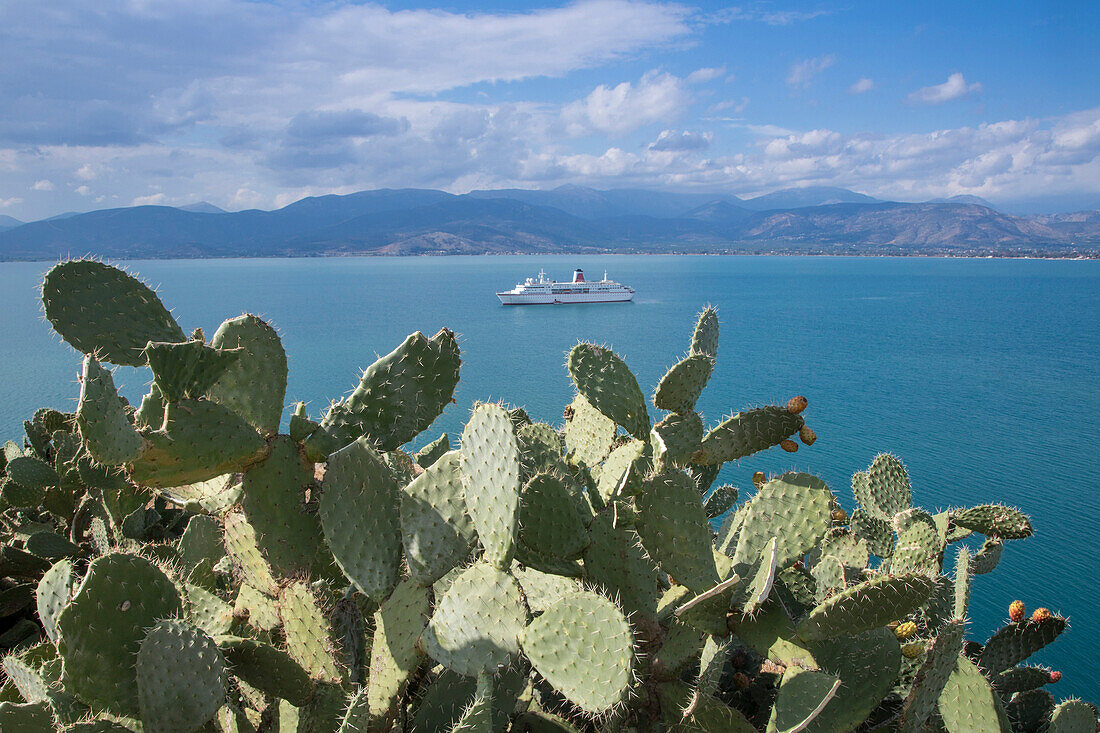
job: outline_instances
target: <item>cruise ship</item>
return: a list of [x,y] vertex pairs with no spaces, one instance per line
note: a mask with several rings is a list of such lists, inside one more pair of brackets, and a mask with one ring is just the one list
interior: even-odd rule
[[498,292],[497,295],[503,305],[624,302],[634,300],[635,289],[607,279],[606,270],[602,281],[587,281],[582,270],[574,270],[572,282],[560,283],[547,278],[545,272],[540,270],[537,278],[528,278],[523,282],[519,283],[510,291]]

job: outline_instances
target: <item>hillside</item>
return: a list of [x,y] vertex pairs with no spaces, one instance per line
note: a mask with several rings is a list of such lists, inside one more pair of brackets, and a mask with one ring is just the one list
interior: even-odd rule
[[119,258],[168,258],[250,256],[314,256],[360,254],[456,254],[584,252],[791,252],[889,254],[1034,254],[1056,256],[1091,255],[1100,250],[1100,211],[1018,218],[969,202],[890,203],[838,188],[791,189],[747,200],[728,195],[659,192],[634,189],[598,190],[571,185],[547,191],[499,190],[457,195],[427,189],[378,190],[306,198],[277,210],[225,212],[205,203],[186,207],[142,206],[72,214],[24,224],[12,219],[0,219],[0,259],[53,259],[64,255],[91,254]]

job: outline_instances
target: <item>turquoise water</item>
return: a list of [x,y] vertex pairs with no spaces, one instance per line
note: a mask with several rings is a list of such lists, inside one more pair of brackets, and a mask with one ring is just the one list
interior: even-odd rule
[[[429,335],[443,325],[458,332],[465,362],[456,401],[429,432],[459,431],[472,401],[492,398],[525,405],[534,418],[557,422],[572,394],[563,355],[579,338],[610,345],[629,362],[647,393],[686,349],[695,313],[708,302],[720,307],[722,331],[718,368],[699,405],[710,424],[734,410],[806,394],[811,402],[806,417],[820,441],[792,455],[774,450],[726,468],[723,479],[745,489],[754,470],[806,469],[822,477],[851,509],[850,475],[883,451],[894,451],[908,464],[916,502],[930,510],[999,500],[1032,514],[1037,536],[1009,544],[995,573],[974,578],[970,635],[982,641],[1002,622],[1013,598],[1068,614],[1075,627],[1037,659],[1066,673],[1052,693],[1100,698],[1100,599],[1093,569],[1095,540],[1100,534],[1100,450],[1100,396],[1097,364],[1100,354],[1100,261],[1066,261],[725,257],[498,257],[173,261],[130,262],[130,268],[155,284],[186,330],[199,326],[211,335],[222,319],[247,311],[263,315],[281,330],[290,360],[289,400],[306,400],[313,415],[353,386],[358,370],[417,328]],[[72,410],[79,364],[77,355],[52,335],[37,303],[36,285],[47,265],[40,263],[0,263],[0,385],[0,436],[17,437],[23,420],[42,404]],[[503,308],[492,295],[542,268],[560,280],[580,266],[592,277],[603,273],[637,288],[634,304]],[[116,378],[132,401],[144,392],[146,374],[121,368]]]

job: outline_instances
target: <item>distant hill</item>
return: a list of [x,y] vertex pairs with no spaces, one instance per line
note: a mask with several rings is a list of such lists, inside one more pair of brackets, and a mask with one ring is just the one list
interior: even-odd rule
[[758,211],[821,206],[845,203],[876,203],[879,199],[842,188],[830,187],[803,187],[785,189],[742,201],[741,205],[746,208]]
[[9,216],[0,214],[0,231],[17,227],[25,223],[11,216]]
[[217,213],[215,214],[227,213],[225,210],[215,205],[205,201],[201,201],[196,203],[184,206],[178,207],[181,210],[196,213]]
[[[128,207],[67,215],[0,230],[0,259],[53,259],[60,256],[90,254],[116,258],[312,256],[355,254],[441,254],[595,252],[798,252],[888,254],[1027,254],[1066,255],[1100,253],[1100,212],[1016,218],[975,203],[903,203],[879,201],[844,189],[792,189],[745,201],[729,194],[667,193],[637,189],[599,190],[571,185],[548,191],[476,191],[462,196],[426,189],[386,189],[306,198],[277,210],[226,212],[209,205]],[[828,204],[837,197],[856,200]]]
[[931,199],[923,203],[950,203],[971,204],[981,206],[998,211],[1001,209],[981,197],[970,195],[957,195],[952,197]]

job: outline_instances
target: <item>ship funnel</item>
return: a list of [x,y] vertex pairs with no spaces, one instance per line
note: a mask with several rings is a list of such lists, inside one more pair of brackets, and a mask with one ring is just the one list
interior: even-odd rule
[[581,283],[585,282],[585,278],[582,269],[576,269],[573,274],[573,283]]

